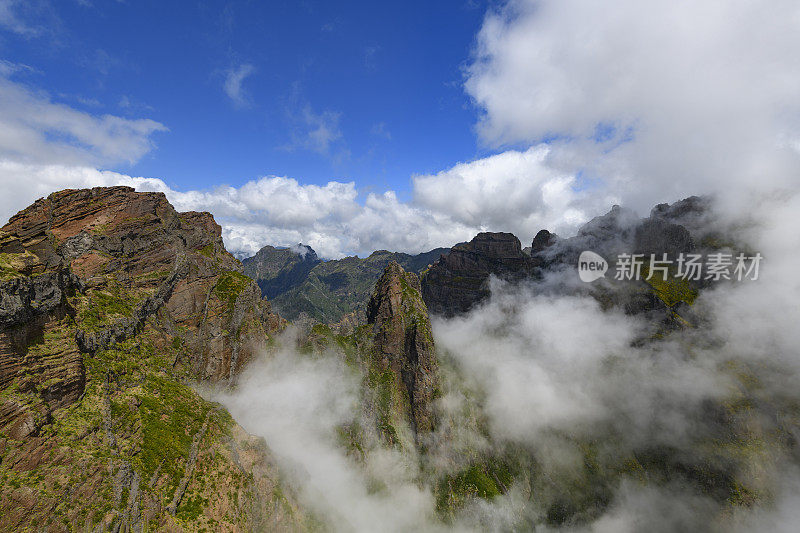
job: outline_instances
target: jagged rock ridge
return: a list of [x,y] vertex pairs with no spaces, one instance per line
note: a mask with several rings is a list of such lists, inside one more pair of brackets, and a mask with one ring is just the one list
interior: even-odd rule
[[[609,261],[612,274],[619,253],[654,255],[660,258],[663,253],[674,259],[681,253],[695,252],[702,247],[713,248],[714,224],[711,219],[710,199],[691,197],[671,205],[661,204],[655,207],[648,218],[642,219],[632,211],[616,205],[606,214],[596,217],[582,226],[574,237],[564,239],[544,229],[535,234],[528,253],[522,251],[518,238],[509,233],[481,233],[468,243],[457,244],[422,275],[422,292],[425,302],[432,313],[450,317],[467,312],[489,296],[489,280],[491,275],[505,281],[537,280],[549,272],[575,268],[580,253],[585,250],[597,252]],[[651,287],[644,283],[617,285],[612,292],[598,294],[605,304],[613,301],[631,313],[657,311],[671,320],[675,305],[685,304],[705,282],[701,282],[679,287],[675,285]],[[678,292],[676,304],[672,297],[663,299],[663,291]]]

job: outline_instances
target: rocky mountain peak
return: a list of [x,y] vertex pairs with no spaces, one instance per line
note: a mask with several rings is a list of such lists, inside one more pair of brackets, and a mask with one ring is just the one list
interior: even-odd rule
[[435,422],[433,408],[433,402],[438,386],[438,367],[428,311],[422,299],[419,278],[413,273],[406,272],[397,262],[391,261],[376,285],[367,307],[367,318],[374,335],[374,364],[380,374],[388,377],[392,382],[392,389],[399,393],[394,395],[396,408],[404,415],[418,436],[433,429]]
[[671,258],[675,258],[681,253],[687,253],[694,250],[695,244],[691,233],[682,225],[673,223],[663,219],[652,217],[643,221],[635,228],[634,237],[633,252],[647,255],[654,254],[658,257],[665,253]]
[[286,292],[286,288],[302,282],[313,268],[321,262],[316,253],[310,246],[300,244],[290,248],[279,248],[268,245],[260,249],[253,257],[247,258],[242,261],[244,273],[256,281],[264,296],[270,300]]
[[491,274],[506,280],[515,280],[533,275],[537,262],[522,251],[519,239],[511,233],[498,233],[484,232],[478,234],[472,241],[457,245],[433,263],[423,277],[422,284],[422,294],[431,312],[450,316],[467,311],[489,295],[488,280]]
[[504,259],[517,259],[522,256],[522,249],[520,241],[515,235],[505,232],[481,232],[468,243],[463,246],[470,251],[484,256],[501,260]]
[[[272,313],[253,282],[241,273],[241,264],[224,249],[220,227],[209,213],[177,213],[162,193],[138,193],[128,186],[60,191],[42,199],[15,215],[0,231],[0,385],[19,379],[31,384],[31,390],[40,390],[44,404],[29,403],[47,410],[74,402],[84,390],[85,357],[136,337],[148,328],[160,331],[163,344],[183,348],[174,353],[175,364],[182,363],[197,379],[230,380],[260,342],[266,342],[266,333],[280,326],[280,319]],[[28,407],[15,408],[8,400],[0,418],[0,426],[24,415]],[[42,337],[55,339],[52,343],[39,341]]]
[[555,244],[558,236],[545,229],[541,229],[535,236],[532,242],[531,249],[531,255],[540,252]]

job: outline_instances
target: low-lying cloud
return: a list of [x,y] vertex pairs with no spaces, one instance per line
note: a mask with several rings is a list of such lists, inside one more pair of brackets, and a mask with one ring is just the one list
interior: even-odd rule
[[217,396],[241,425],[250,433],[263,437],[287,480],[298,493],[304,506],[336,531],[372,532],[380,525],[381,531],[398,532],[423,529],[429,531],[434,521],[434,501],[430,491],[413,482],[418,469],[397,452],[379,447],[368,448],[365,463],[358,463],[338,440],[337,428],[359,420],[359,377],[333,354],[313,356],[301,354],[290,348],[291,340],[286,345],[268,360],[251,366],[235,392]]
[[[610,502],[586,528],[593,531],[773,530],[790,531],[796,527],[794,505],[798,483],[796,405],[800,398],[795,384],[800,370],[797,327],[800,284],[793,268],[800,259],[800,243],[793,229],[800,195],[776,195],[771,202],[762,202],[748,214],[748,223],[733,230],[732,236],[739,245],[758,250],[766,257],[758,281],[724,284],[704,290],[694,304],[694,313],[703,318],[694,327],[653,336],[644,317],[629,316],[614,308],[604,310],[586,288],[570,286],[566,292],[559,272],[541,282],[518,287],[496,282],[489,301],[464,317],[434,321],[434,334],[438,350],[452,360],[463,375],[483,392],[482,404],[494,445],[509,441],[532,452],[548,480],[567,479],[586,464],[580,443],[592,445],[598,464],[608,464],[657,451],[678,458],[665,477],[657,465],[646,476],[631,470],[610,488],[595,478],[596,490],[611,490]],[[720,502],[720,496],[683,469],[694,461],[724,483],[728,474],[757,495],[751,503]],[[537,502],[558,502],[559,492],[549,493],[546,484],[532,501],[534,520],[543,520],[544,510],[535,508]]]
[[[592,296],[588,285],[564,283],[563,272],[517,286],[495,281],[489,301],[460,318],[433,320],[433,333],[442,364],[441,423],[424,457],[382,447],[379,440],[368,440],[363,461],[354,460],[336,438],[336,428],[357,421],[365,428],[371,422],[359,417],[360,376],[344,364],[341,355],[326,353],[313,356],[295,351],[291,339],[270,360],[250,367],[236,390],[218,397],[247,430],[265,438],[288,481],[314,515],[336,531],[406,530],[501,531],[532,528],[559,529],[549,512],[571,490],[586,490],[593,501],[577,523],[567,523],[566,530],[604,532],[709,530],[745,531],[758,530],[791,531],[795,524],[798,477],[796,444],[779,435],[798,434],[790,415],[800,399],[795,386],[800,367],[797,331],[799,286],[791,268],[800,257],[789,221],[798,207],[796,196],[768,204],[750,214],[757,223],[739,229],[733,236],[741,246],[763,245],[764,265],[758,281],[722,284],[702,291],[693,311],[704,318],[695,327],[652,335],[652,318],[628,315],[618,308],[605,308]],[[533,462],[500,498],[470,501],[447,522],[435,512],[435,489],[441,476],[460,471],[478,455],[509,454]],[[732,504],[714,490],[727,490],[728,474],[741,484],[742,497],[758,494],[752,502]],[[698,481],[691,470],[696,467],[710,470],[712,477]],[[646,456],[655,449],[667,462],[646,463]],[[371,490],[378,478],[382,490]]]

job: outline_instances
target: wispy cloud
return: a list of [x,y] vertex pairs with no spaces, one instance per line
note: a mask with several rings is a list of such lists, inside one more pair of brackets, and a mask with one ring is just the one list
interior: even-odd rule
[[376,57],[380,50],[380,46],[371,45],[366,47],[364,51],[364,61],[365,67],[369,70],[377,70],[377,64]]
[[60,30],[61,22],[48,0],[0,0],[0,28],[27,38],[35,38],[55,34]]
[[128,95],[122,95],[119,100],[117,104],[118,107],[128,112],[135,111],[153,111],[154,108],[148,104],[137,100],[133,98]]
[[135,162],[153,148],[152,133],[168,129],[162,124],[151,119],[128,119],[111,115],[94,115],[54,101],[45,93],[0,76],[0,157],[7,158],[17,161],[50,164],[81,164],[104,165]]
[[252,64],[244,63],[227,71],[223,85],[223,89],[225,93],[236,107],[241,108],[249,107],[252,103],[248,95],[243,86],[244,81],[256,71],[255,67]]
[[379,137],[387,140],[391,140],[392,136],[385,122],[380,122],[373,125],[370,132],[373,136]]
[[10,61],[0,59],[0,76],[5,77],[9,77],[15,74],[24,72],[31,73],[37,72],[37,70],[30,66],[25,64],[12,62]]
[[340,162],[348,158],[350,154],[344,142],[344,137],[340,124],[343,113],[331,110],[315,111],[311,105],[307,103],[299,107],[294,111],[289,111],[288,116],[291,129],[291,141],[279,148],[289,151],[300,149],[307,150]]
[[0,0],[0,26],[15,33],[22,35],[32,36],[40,32],[36,28],[29,25],[21,19],[18,13],[18,6],[22,3],[17,0]]
[[108,76],[109,72],[123,65],[122,61],[107,51],[99,48],[79,60],[79,64],[85,68],[98,73],[102,77]]
[[307,128],[304,141],[305,147],[321,154],[328,154],[332,143],[343,138],[339,124],[341,117],[341,112],[325,111],[316,114],[309,105],[303,109],[302,115],[302,119]]

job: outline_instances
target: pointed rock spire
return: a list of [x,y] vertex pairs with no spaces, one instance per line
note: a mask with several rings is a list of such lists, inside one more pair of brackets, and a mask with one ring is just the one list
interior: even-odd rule
[[392,390],[398,392],[398,401],[391,402],[398,406],[412,426],[418,443],[420,435],[433,429],[435,422],[433,402],[439,386],[438,367],[428,311],[422,299],[419,279],[415,274],[407,272],[396,262],[391,261],[376,285],[367,308],[368,323],[372,325],[374,337],[374,363],[383,374],[392,376]]

